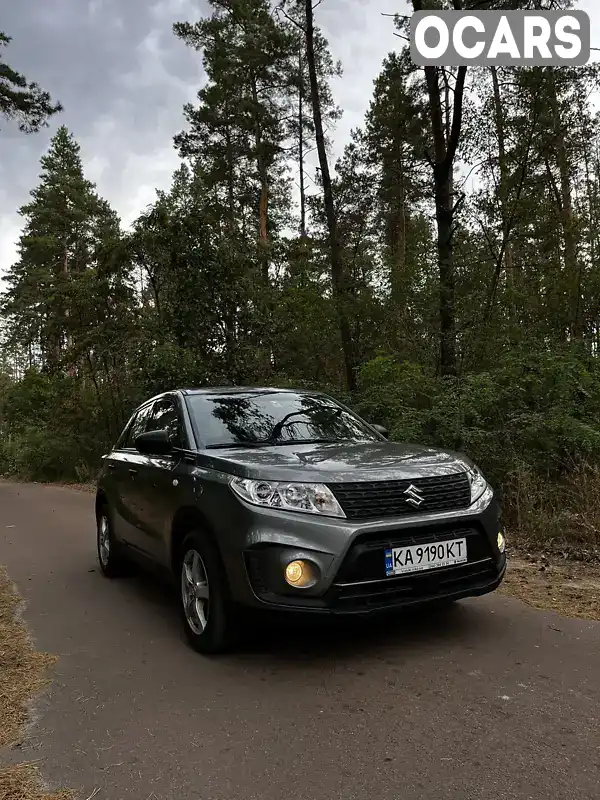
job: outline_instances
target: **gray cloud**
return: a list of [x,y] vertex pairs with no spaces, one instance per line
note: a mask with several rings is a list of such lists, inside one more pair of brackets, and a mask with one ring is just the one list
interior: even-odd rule
[[[127,225],[154,197],[156,187],[166,188],[178,163],[171,137],[183,127],[182,104],[194,98],[203,81],[200,55],[186,48],[172,33],[173,21],[198,19],[208,9],[205,0],[23,0],[4,4],[0,26],[13,40],[5,53],[11,65],[39,83],[64,105],[64,112],[52,120],[50,129],[26,137],[8,123],[0,131],[0,273],[14,260],[16,239],[22,222],[16,212],[36,184],[40,160],[58,124],[66,124],[81,144],[86,176],[97,183],[99,192],[116,208]],[[336,154],[340,154],[352,128],[359,125],[372,93],[372,83],[386,54],[399,45],[392,32],[392,21],[381,14],[398,11],[398,0],[325,0],[316,11],[317,20],[330,40],[334,57],[343,60],[344,77],[333,86],[336,99],[345,112],[336,137]]]

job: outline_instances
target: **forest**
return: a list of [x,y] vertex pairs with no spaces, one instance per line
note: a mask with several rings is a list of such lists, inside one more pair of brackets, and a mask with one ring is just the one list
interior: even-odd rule
[[[382,63],[364,119],[337,161],[331,155],[341,110],[333,92],[344,66],[334,61],[311,0],[209,0],[210,13],[199,22],[174,24],[173,35],[201,57],[207,80],[173,126],[173,144],[181,160],[170,184],[128,229],[85,175],[77,139],[60,121],[60,104],[7,65],[10,37],[0,33],[0,113],[32,134],[46,123],[57,126],[28,203],[20,209],[23,229],[0,303],[0,474],[32,481],[89,482],[136,405],[153,394],[175,387],[234,384],[309,387],[330,392],[373,422],[387,426],[394,440],[421,442],[466,452],[479,463],[502,497],[510,534],[521,541],[576,554],[600,553],[600,118],[595,107],[600,71],[595,62],[583,67],[418,68],[409,60],[408,16],[389,18],[398,46]],[[437,1],[434,8],[570,8],[568,0],[534,3]],[[415,12],[433,4],[412,0]]]

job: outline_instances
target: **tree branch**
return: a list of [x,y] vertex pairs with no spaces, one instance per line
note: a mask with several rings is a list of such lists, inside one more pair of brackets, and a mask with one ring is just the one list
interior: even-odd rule
[[293,18],[287,13],[283,7],[283,3],[276,7],[276,11],[280,12],[284,15],[286,19],[297,27],[302,33],[306,33],[305,29],[298,21]]

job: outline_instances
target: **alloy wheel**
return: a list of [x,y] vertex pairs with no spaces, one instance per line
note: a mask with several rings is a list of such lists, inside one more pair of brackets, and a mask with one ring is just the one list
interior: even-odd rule
[[202,634],[206,627],[208,621],[209,605],[209,587],[206,570],[202,557],[195,549],[189,549],[183,559],[181,573],[181,597],[187,622],[192,631],[198,635]]
[[99,521],[98,540],[99,555],[102,564],[105,568],[108,564],[110,556],[110,541],[109,522],[107,516],[102,516]]

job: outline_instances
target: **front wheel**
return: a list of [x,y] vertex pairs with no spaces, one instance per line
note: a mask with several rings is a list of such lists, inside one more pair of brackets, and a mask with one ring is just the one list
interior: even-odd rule
[[185,539],[181,548],[179,561],[180,607],[185,634],[192,647],[199,652],[206,654],[222,652],[232,643],[235,623],[224,569],[219,554],[210,538],[200,531],[189,533]]
[[99,563],[103,574],[109,578],[120,577],[126,574],[128,570],[128,564],[121,548],[116,541],[113,534],[107,506],[103,506],[97,516],[97,550]]

